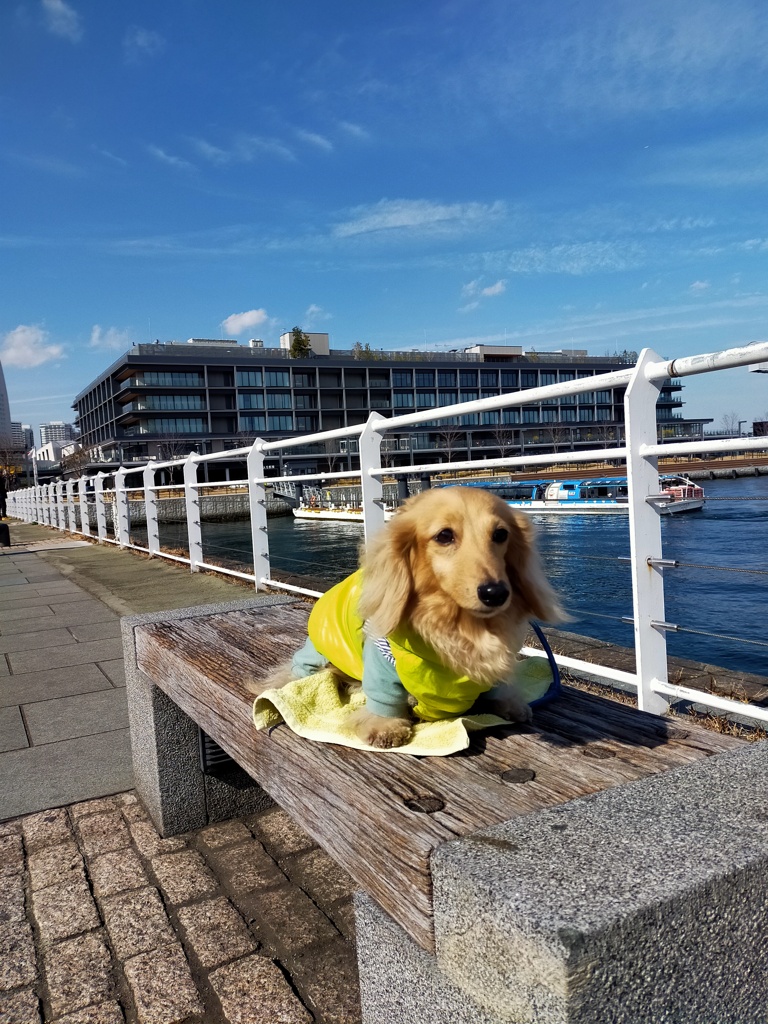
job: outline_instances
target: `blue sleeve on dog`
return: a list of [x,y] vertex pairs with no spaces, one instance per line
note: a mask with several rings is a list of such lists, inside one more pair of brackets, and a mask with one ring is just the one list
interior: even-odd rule
[[376,639],[366,638],[363,649],[363,674],[362,687],[366,697],[366,707],[371,713],[386,717],[408,717],[409,712],[408,696],[397,674],[392,656],[387,657],[378,646]]
[[320,671],[328,665],[328,660],[318,652],[311,640],[307,638],[305,645],[298,651],[294,655],[292,661],[292,670],[294,678],[299,679],[306,677]]

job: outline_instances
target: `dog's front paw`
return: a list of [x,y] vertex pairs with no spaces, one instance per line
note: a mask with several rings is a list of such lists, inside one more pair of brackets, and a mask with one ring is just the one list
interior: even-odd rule
[[355,733],[362,741],[371,746],[381,749],[390,749],[402,746],[411,738],[413,727],[412,721],[404,718],[389,718],[373,714],[364,708],[355,713],[353,725]]

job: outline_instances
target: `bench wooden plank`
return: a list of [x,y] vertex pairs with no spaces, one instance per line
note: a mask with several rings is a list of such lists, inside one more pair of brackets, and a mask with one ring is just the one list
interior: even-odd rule
[[[561,701],[538,711],[532,727],[505,727],[475,736],[469,750],[449,758],[415,758],[404,755],[372,753],[302,740],[284,725],[268,733],[253,729],[248,679],[260,679],[298,647],[304,635],[309,606],[299,603],[151,623],[135,627],[138,667],[195,721],[283,806],[424,949],[434,949],[430,855],[440,843],[494,824],[690,762],[741,745],[741,741],[687,724],[683,727],[640,712],[631,707],[566,688]],[[515,768],[529,769],[536,777],[524,784],[505,783],[501,774]],[[442,806],[431,814],[419,810],[431,798]]]

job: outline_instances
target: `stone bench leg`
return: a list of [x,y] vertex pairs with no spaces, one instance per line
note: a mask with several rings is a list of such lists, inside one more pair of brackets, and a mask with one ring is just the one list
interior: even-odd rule
[[766,1024],[768,1010],[768,743],[764,742],[502,824],[437,848],[432,860],[435,908],[436,957],[419,949],[368,897],[358,897],[356,908],[364,1024],[421,1024],[449,1020],[454,1024],[580,1024]]
[[141,615],[123,619],[122,624],[127,696],[135,788],[160,835],[165,837],[201,827],[206,824],[261,811],[272,803],[271,798],[235,764],[220,776],[204,774],[201,768],[199,734],[197,724],[139,669],[136,662],[134,631],[136,625],[201,614],[209,609],[196,608]]

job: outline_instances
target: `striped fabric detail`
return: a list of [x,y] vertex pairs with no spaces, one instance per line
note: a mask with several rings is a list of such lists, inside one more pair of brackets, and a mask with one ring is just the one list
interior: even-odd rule
[[393,665],[396,663],[388,641],[386,637],[383,637],[373,640],[375,646],[379,652],[389,663]]

